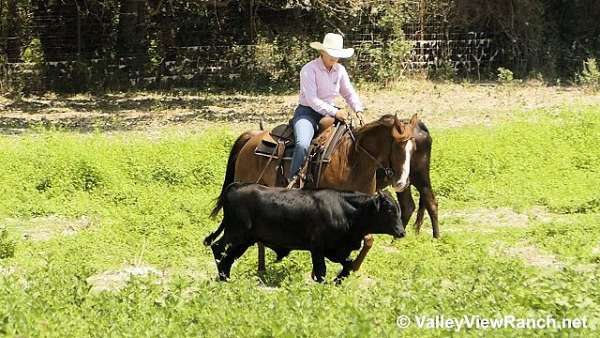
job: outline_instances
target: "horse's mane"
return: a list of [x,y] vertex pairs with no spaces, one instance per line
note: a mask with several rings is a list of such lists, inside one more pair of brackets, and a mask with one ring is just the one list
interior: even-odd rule
[[392,127],[395,122],[395,115],[387,114],[376,120],[368,123],[358,128],[352,129],[352,133],[355,135],[356,143],[348,133],[346,135],[345,139],[341,142],[337,151],[341,162],[340,165],[343,167],[347,166],[354,161],[351,157],[358,144],[362,138],[364,136],[370,131],[376,128],[381,126]]
[[354,133],[358,136],[364,135],[364,134],[377,127],[382,126],[390,127],[394,125],[396,119],[395,115],[389,114],[387,114],[382,116],[377,120],[368,123],[354,130]]
[[402,119],[398,119],[396,115],[387,114],[382,116],[378,119],[354,130],[355,135],[357,136],[357,140],[359,140],[365,135],[374,129],[382,126],[390,128],[396,127],[397,132],[395,138],[399,141],[404,141],[412,137],[412,128],[406,128],[405,126],[410,123],[408,120]]

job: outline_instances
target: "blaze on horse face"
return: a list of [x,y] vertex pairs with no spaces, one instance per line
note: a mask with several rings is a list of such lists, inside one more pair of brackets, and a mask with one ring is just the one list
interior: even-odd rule
[[392,145],[390,159],[390,164],[394,170],[394,179],[393,186],[396,192],[403,192],[410,184],[410,167],[412,156],[416,149],[416,143],[413,135],[413,131],[418,122],[417,114],[414,114],[408,123],[403,122],[397,118],[396,119],[391,131],[393,140]]

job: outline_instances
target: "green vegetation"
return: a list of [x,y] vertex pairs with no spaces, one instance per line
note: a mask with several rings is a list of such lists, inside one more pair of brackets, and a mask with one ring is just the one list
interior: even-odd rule
[[508,69],[499,66],[498,71],[497,78],[500,83],[505,84],[509,84],[513,82],[514,80],[514,76],[512,71]]
[[594,90],[600,90],[600,70],[597,64],[597,60],[593,58],[588,58],[584,63],[583,70],[579,78],[581,84],[590,88]]
[[[512,315],[519,317],[587,318],[588,324],[598,326],[600,262],[600,168],[600,110],[588,108],[548,114],[543,111],[531,112],[527,119],[486,127],[431,129],[434,140],[432,180],[439,199],[442,240],[433,240],[428,231],[396,241],[386,236],[378,236],[361,272],[350,277],[342,286],[309,282],[310,255],[298,251],[280,264],[270,264],[262,283],[255,274],[256,248],[251,249],[234,267],[230,284],[214,282],[215,269],[210,250],[202,246],[201,239],[218,224],[206,217],[221,186],[228,150],[236,135],[227,129],[213,127],[202,131],[166,128],[157,133],[127,132],[81,134],[58,131],[33,131],[20,135],[0,136],[0,224],[8,228],[8,237],[17,240],[13,255],[5,255],[0,261],[0,335],[17,336],[285,336],[448,336],[448,330],[399,329],[395,323],[398,315],[422,315],[454,317],[473,315],[490,318]],[[89,278],[129,266],[150,266],[163,273],[132,277],[123,289],[97,293]],[[501,330],[463,330],[466,336],[594,336],[590,330]],[[330,280],[340,267],[328,264]],[[44,227],[44,238],[31,235]],[[507,209],[508,216],[497,215],[500,208]]]

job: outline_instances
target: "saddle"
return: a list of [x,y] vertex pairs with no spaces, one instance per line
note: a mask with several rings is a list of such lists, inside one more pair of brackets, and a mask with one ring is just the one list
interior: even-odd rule
[[[313,139],[309,148],[310,170],[308,172],[318,177],[322,165],[329,162],[340,140],[347,130],[346,124],[338,124],[334,125],[335,121],[334,117],[326,116],[319,121],[319,127],[318,132]],[[295,145],[295,137],[291,119],[288,124],[281,124],[272,129],[269,133],[265,133],[261,141],[255,150],[255,154],[261,156],[268,157],[270,161],[275,160],[279,161],[278,170],[281,178],[285,177],[283,170],[283,161],[288,161],[292,158]],[[318,178],[312,181],[318,186]]]

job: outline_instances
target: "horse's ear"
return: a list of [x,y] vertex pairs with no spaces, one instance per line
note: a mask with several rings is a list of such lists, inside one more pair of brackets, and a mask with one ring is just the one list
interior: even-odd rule
[[419,120],[418,118],[418,114],[416,113],[411,117],[410,122],[411,127],[416,127]]
[[394,139],[398,141],[402,140],[404,132],[404,126],[402,122],[396,121],[400,123],[396,123],[392,126],[391,130],[391,134]]

